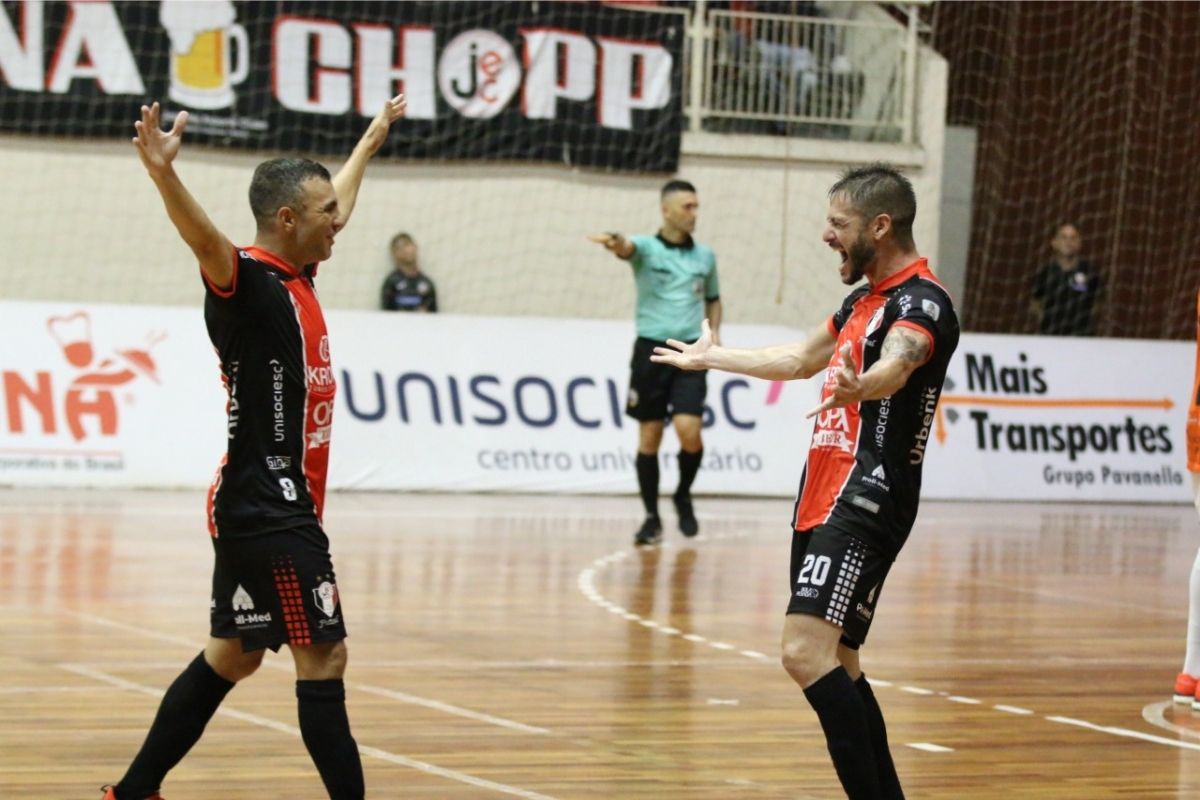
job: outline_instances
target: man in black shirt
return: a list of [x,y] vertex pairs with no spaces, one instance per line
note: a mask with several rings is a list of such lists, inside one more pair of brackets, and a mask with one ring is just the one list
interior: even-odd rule
[[417,246],[410,234],[398,232],[391,242],[391,251],[394,263],[394,268],[384,281],[381,292],[381,306],[383,310],[429,312],[437,312],[436,288],[433,281],[420,271],[417,261]]
[[331,799],[362,800],[365,790],[360,757],[346,715],[343,676],[347,658],[344,616],[322,520],[335,384],[325,323],[313,285],[318,263],[330,258],[334,240],[352,212],[367,162],[385,141],[391,124],[403,114],[406,102],[401,95],[387,101],[336,176],[317,163],[303,158],[276,158],[257,166],[248,195],[258,228],[253,245],[237,248],[213,223],[173,170],[189,115],[181,111],[170,131],[161,130],[159,104],[142,107],[133,143],[178,232],[197,258],[206,293],[205,322],[220,364],[227,395],[227,449],[209,490],[206,517],[215,552],[207,646],[168,687],[143,745],[120,782],[106,788],[105,800],[158,800],[162,780],[197,741],[229,690],[260,667],[265,651],[287,644],[295,662],[299,725],[303,739]]
[[1074,224],[1067,223],[1059,226],[1051,242],[1053,259],[1039,269],[1034,280],[1031,299],[1033,312],[1038,318],[1039,333],[1049,335],[1086,336],[1092,335],[1092,315],[1096,297],[1100,289],[1100,278],[1091,263],[1080,257],[1081,236]]

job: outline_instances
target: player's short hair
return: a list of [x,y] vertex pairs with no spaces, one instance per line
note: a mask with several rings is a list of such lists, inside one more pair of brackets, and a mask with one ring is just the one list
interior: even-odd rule
[[303,185],[307,180],[315,178],[330,181],[331,175],[324,166],[310,159],[295,157],[283,157],[262,162],[254,171],[249,190],[249,200],[252,212],[259,226],[267,226],[281,207],[299,208],[303,196]]
[[411,235],[406,232],[401,232],[394,235],[390,241],[389,249],[394,249],[397,243],[401,241],[406,241],[415,244],[415,241]]
[[913,245],[912,228],[916,213],[916,198],[912,185],[896,168],[888,164],[878,162],[871,164],[847,169],[829,190],[829,198],[844,194],[851,206],[866,219],[870,220],[881,214],[887,214],[890,218],[897,243],[908,248]]
[[687,181],[677,179],[673,179],[664,184],[661,190],[660,198],[664,198],[668,195],[677,192],[685,191],[695,194],[696,192],[694,185]]

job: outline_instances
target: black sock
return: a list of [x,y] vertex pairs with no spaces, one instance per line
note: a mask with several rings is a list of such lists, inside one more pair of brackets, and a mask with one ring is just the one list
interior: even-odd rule
[[206,661],[202,652],[184,669],[167,690],[144,742],[125,775],[114,788],[118,797],[139,800],[156,794],[168,771],[176,765],[200,738],[206,725],[234,684],[218,675]]
[[886,800],[904,800],[904,796],[889,748],[885,723],[881,710],[871,687],[864,674],[854,683],[864,703],[870,735],[876,762],[882,796]]
[[636,458],[636,468],[640,494],[647,516],[658,517],[658,499],[660,472],[657,454],[646,454],[639,452]]
[[299,723],[303,740],[316,766],[331,800],[362,800],[365,793],[363,772],[357,745],[351,733],[345,706],[345,693],[343,680],[296,680]]
[[803,690],[806,698],[818,715],[836,771],[849,800],[880,800],[880,788],[866,712],[862,698],[844,667],[838,666]]
[[675,495],[685,497],[690,494],[690,490],[701,464],[704,449],[692,453],[681,449],[678,454],[679,476],[679,483]]

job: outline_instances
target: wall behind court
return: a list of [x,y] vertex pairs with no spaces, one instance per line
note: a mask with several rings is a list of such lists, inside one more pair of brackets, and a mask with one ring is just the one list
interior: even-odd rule
[[[372,163],[350,226],[338,237],[333,258],[322,267],[318,285],[327,308],[374,309],[379,288],[388,268],[387,241],[399,230],[410,232],[420,244],[422,264],[437,284],[441,309],[452,313],[628,319],[634,302],[633,285],[623,265],[584,237],[592,231],[653,232],[659,223],[658,189],[669,176],[613,174],[531,164],[392,162]],[[686,135],[679,175],[697,184],[702,204],[698,238],[717,250],[727,319],[758,324],[782,324],[806,329],[819,323],[839,304],[846,291],[836,276],[837,259],[819,239],[827,206],[826,191],[845,164],[883,159],[903,166],[918,194],[917,244],[936,267],[947,73],[943,59],[924,49],[920,66],[919,148],[852,142],[706,134]],[[203,299],[191,254],[172,229],[155,191],[127,141],[92,141],[0,136],[0,169],[6,189],[0,195],[0,241],[4,241],[4,265],[0,272],[0,298],[15,299],[194,305]],[[237,244],[250,244],[255,232],[245,196],[252,168],[268,154],[248,154],[185,144],[177,171],[218,226]]]

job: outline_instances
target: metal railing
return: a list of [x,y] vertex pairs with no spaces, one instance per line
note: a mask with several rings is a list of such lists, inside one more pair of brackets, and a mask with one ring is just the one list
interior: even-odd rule
[[915,140],[915,98],[917,31],[915,13],[906,27],[892,20],[864,21],[706,9],[703,1],[693,4],[688,40],[687,110],[690,130],[810,136],[912,144]]

